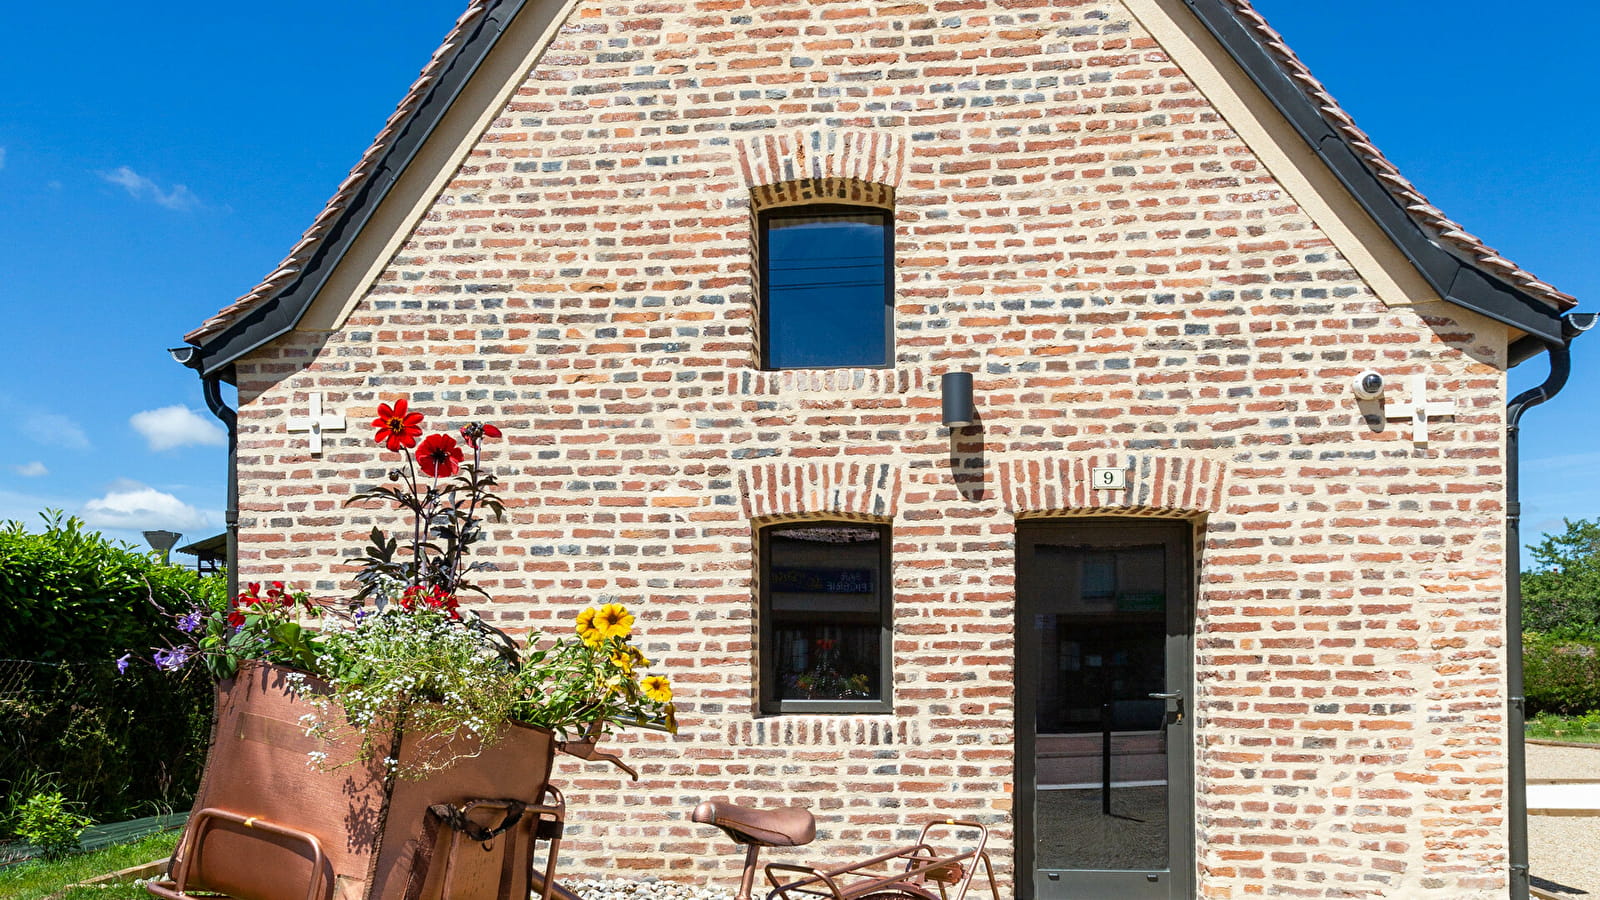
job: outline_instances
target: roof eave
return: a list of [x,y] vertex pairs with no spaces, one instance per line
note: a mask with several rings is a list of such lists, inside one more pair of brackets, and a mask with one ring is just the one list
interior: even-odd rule
[[1372,168],[1365,164],[1345,134],[1334,127],[1322,113],[1321,108],[1293,79],[1265,44],[1225,0],[1184,0],[1187,7],[1244,71],[1441,298],[1547,342],[1561,340],[1561,308],[1498,277],[1485,268],[1464,259],[1437,243],[1401,204]]
[[190,364],[204,377],[222,374],[239,358],[291,331],[308,309],[409,164],[443,120],[447,112],[498,43],[508,24],[529,0],[498,0],[479,18],[471,35],[466,38],[413,110],[396,129],[396,137],[382,155],[352,201],[346,205],[300,270],[268,299],[247,310],[218,331],[192,341],[199,349],[198,359]]

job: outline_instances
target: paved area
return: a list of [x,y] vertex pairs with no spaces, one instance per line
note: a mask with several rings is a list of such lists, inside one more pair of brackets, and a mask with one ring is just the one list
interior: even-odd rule
[[[1600,900],[1600,815],[1572,814],[1529,815],[1530,871],[1534,888],[1548,897]],[[1556,807],[1584,802],[1588,795],[1580,797],[1573,785],[1539,785],[1536,781],[1577,779],[1600,781],[1600,748],[1558,747],[1529,744],[1527,748],[1527,768],[1530,808],[1538,801]]]

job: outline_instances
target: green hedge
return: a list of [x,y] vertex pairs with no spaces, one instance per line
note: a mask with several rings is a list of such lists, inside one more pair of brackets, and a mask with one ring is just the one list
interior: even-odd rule
[[1550,713],[1565,715],[1579,715],[1600,709],[1600,642],[1529,632],[1524,635],[1524,688],[1529,714]]
[[213,689],[202,673],[162,673],[146,662],[130,664],[125,675],[117,673],[116,660],[129,651],[142,654],[186,640],[165,609],[223,602],[222,580],[207,578],[106,538],[57,513],[46,515],[44,531],[33,533],[16,521],[0,525],[0,619],[0,834],[9,830],[14,809],[32,794],[57,789],[101,822],[186,806],[196,785],[209,729]]

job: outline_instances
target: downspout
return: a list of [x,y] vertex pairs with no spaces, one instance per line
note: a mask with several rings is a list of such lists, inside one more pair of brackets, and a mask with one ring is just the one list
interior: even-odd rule
[[227,406],[222,396],[221,383],[227,367],[212,374],[203,374],[201,351],[194,346],[184,346],[168,350],[175,361],[201,374],[204,399],[210,412],[225,426],[227,438],[227,494],[225,516],[227,565],[226,570],[226,589],[228,598],[238,597],[238,525],[237,412]]
[[237,597],[239,592],[238,579],[238,526],[239,514],[237,456],[237,412],[227,407],[222,397],[220,374],[203,377],[203,392],[208,408],[225,425],[227,436],[227,495],[225,513],[227,560],[226,578],[227,594],[229,598]]
[[[1514,900],[1527,900],[1530,895],[1526,782],[1524,669],[1522,629],[1519,446],[1520,419],[1526,411],[1553,398],[1564,386],[1570,374],[1570,341],[1596,324],[1596,313],[1571,314],[1562,320],[1562,342],[1542,343],[1550,358],[1550,372],[1545,382],[1518,395],[1508,403],[1506,456],[1507,478],[1506,647],[1508,758],[1507,795],[1509,842],[1510,897]],[[1520,354],[1514,345],[1512,365]]]

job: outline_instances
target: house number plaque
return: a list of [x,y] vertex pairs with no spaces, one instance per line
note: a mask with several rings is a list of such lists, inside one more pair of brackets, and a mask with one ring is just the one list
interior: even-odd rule
[[1091,469],[1091,480],[1095,490],[1120,490],[1126,488],[1126,473],[1125,469],[1106,467],[1096,467]]

